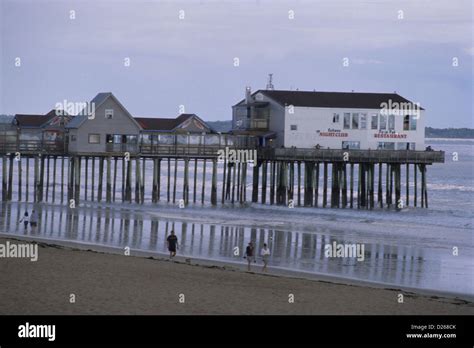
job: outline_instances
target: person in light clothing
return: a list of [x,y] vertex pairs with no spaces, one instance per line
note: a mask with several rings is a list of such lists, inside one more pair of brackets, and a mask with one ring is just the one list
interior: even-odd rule
[[263,261],[263,266],[262,271],[266,273],[268,261],[270,256],[270,250],[267,245],[266,242],[263,246],[263,247],[261,250],[261,254]]

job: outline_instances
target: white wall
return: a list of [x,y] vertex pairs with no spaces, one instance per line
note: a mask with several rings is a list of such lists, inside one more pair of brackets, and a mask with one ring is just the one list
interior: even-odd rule
[[[342,149],[342,141],[360,141],[360,149],[377,149],[379,142],[400,142],[404,143],[411,142],[416,143],[416,150],[424,150],[424,110],[420,111],[420,115],[417,121],[417,126],[416,130],[403,131],[403,121],[404,117],[401,115],[395,115],[395,134],[407,137],[403,138],[377,138],[374,136],[382,131],[371,129],[371,118],[372,114],[380,114],[380,109],[359,109],[294,107],[294,113],[290,113],[288,106],[285,110],[284,135],[284,147],[312,148],[318,144],[324,148],[329,148]],[[359,113],[359,128],[360,128],[360,113],[367,113],[367,127],[366,129],[343,129],[344,113]],[[339,113],[339,123],[333,123],[333,113]],[[334,135],[342,133],[347,136],[329,136],[324,133],[330,133],[329,135]],[[290,130],[291,125],[297,125],[297,131]],[[351,117],[351,128],[352,126],[352,115]],[[391,133],[387,131],[384,133]]]

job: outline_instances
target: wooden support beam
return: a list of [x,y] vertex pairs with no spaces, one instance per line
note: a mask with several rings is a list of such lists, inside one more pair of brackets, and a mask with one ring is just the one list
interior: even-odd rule
[[4,154],[4,156],[2,156],[2,201],[7,201],[8,199],[8,195],[7,176],[7,158]]
[[203,164],[203,169],[202,182],[201,199],[201,204],[204,204],[205,196],[205,191],[206,173],[206,159],[204,159]]
[[81,170],[81,156],[77,156],[76,158],[75,156],[75,161],[74,165],[75,167],[74,172],[75,176],[74,183],[74,197],[76,208],[79,204],[80,200],[80,190]]
[[382,171],[382,163],[379,163],[378,166],[378,191],[377,195],[378,203],[380,208],[383,208],[383,195],[382,184],[383,180]]
[[232,170],[232,188],[231,199],[231,203],[233,204],[235,200],[235,196],[236,178],[236,163],[233,163]]
[[211,204],[213,205],[217,205],[217,159],[213,159],[212,166],[212,178],[211,197]]
[[138,155],[135,160],[135,201],[136,203],[140,203],[141,201],[141,192],[142,180],[140,166],[140,158]]
[[390,195],[390,172],[391,168],[389,163],[387,163],[386,166],[386,183],[385,187],[386,191],[386,203],[389,208],[391,204]]
[[106,202],[109,203],[112,201],[112,188],[111,177],[112,179],[111,172],[111,157],[109,156],[107,156],[106,163]]
[[143,204],[144,204],[145,196],[146,178],[146,157],[143,157],[142,160],[141,182],[140,191],[140,203]]
[[409,176],[409,165],[408,163],[404,166],[406,166],[406,185],[405,183],[406,189],[406,205],[408,208],[409,204],[409,187],[410,183]]
[[253,167],[252,186],[252,202],[254,203],[258,203],[258,198],[259,178],[259,168],[258,164],[256,160],[254,160]]
[[[63,154],[61,161],[61,188],[60,192],[61,198],[61,203],[63,203],[64,195],[64,176],[65,178],[64,171],[65,165],[64,165],[65,160],[65,156]],[[28,166],[27,169],[28,171]]]
[[49,199],[49,195],[50,177],[50,157],[48,154],[46,157],[46,186],[45,201],[47,202]]
[[167,160],[167,202],[170,202],[170,182],[171,178],[170,159],[169,157]]
[[187,206],[189,202],[189,160],[190,159],[186,158],[184,160],[184,168],[183,187],[183,200],[185,205]]
[[270,203],[272,206],[275,202],[275,176],[276,168],[275,170],[276,163],[273,161],[272,160],[270,167]]
[[197,157],[194,161],[194,170],[193,175],[194,173],[193,184],[193,203],[196,203],[197,191],[197,171],[198,165],[198,161]]
[[264,204],[266,203],[267,182],[267,161],[263,161],[262,166],[262,180],[261,199],[261,203]]
[[342,176],[343,174],[342,183],[342,207],[345,208],[347,207],[347,167],[346,163],[343,163],[342,166]]
[[417,207],[417,191],[418,193],[417,186],[417,164],[414,164],[414,207]]
[[18,201],[21,201],[22,199],[22,157],[21,155],[17,158],[17,162],[18,170],[17,168],[18,176]]
[[[84,182],[84,187],[85,185],[84,192],[84,200],[87,201],[88,197],[88,183],[89,171],[88,156],[85,156],[85,165]],[[93,175],[95,174],[93,173],[92,173]]]
[[328,171],[328,163],[326,162],[324,162],[323,167],[323,207],[325,208],[327,205],[327,197]]
[[112,188],[113,194],[112,199],[114,203],[116,200],[116,189],[117,179],[117,175],[118,159],[116,155],[114,158],[114,167],[113,184],[113,190]]
[[131,203],[132,199],[132,159],[130,158],[126,158],[126,170],[125,189],[125,200],[130,203]]
[[354,163],[351,163],[351,171],[350,192],[350,198],[349,207],[352,209],[354,206]]
[[45,166],[45,160],[44,156],[41,156],[40,159],[40,167],[39,186],[38,192],[39,194],[39,198],[38,200],[39,202],[43,202],[43,194],[44,182],[45,170],[44,172]]
[[[73,156],[69,157],[68,166],[68,195],[67,193],[68,200],[68,204],[69,206],[70,202],[74,197],[74,170],[75,158],[76,157]],[[35,158],[35,172],[38,172],[37,171],[37,165],[36,156]],[[36,183],[36,178],[35,181]],[[35,174],[36,177],[36,173]]]
[[227,162],[226,158],[224,158],[223,165],[223,172],[222,185],[222,189],[221,202],[223,205],[225,201],[225,197],[226,191],[225,193],[226,183],[226,176],[227,166]]
[[298,206],[301,206],[301,163],[299,160],[297,163],[297,183],[298,187],[297,191],[298,199],[298,203],[297,201]]
[[[25,191],[26,189],[25,195],[26,193],[25,201],[28,202],[29,200],[29,176],[30,172],[29,167],[30,169],[29,162],[29,156],[26,156],[26,167],[25,180],[26,184]],[[61,203],[62,201],[63,197],[61,195]],[[64,165],[64,160],[63,162],[63,167]]]
[[240,202],[241,186],[242,179],[241,175],[241,164],[240,160],[237,164],[237,195],[236,197],[239,202]]
[[[98,202],[101,202],[102,200],[103,183],[104,165],[104,157],[100,156],[102,157],[99,157],[99,175],[98,179],[99,179],[98,185],[98,189],[97,198]],[[131,160],[131,158],[129,161],[130,164]]]
[[179,159],[175,158],[174,174],[173,191],[173,203],[175,203],[176,197],[177,178],[178,163],[178,160]]

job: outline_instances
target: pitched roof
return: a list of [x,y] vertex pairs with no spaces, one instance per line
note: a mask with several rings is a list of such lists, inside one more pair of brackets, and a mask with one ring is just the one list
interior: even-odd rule
[[22,114],[16,114],[14,120],[15,120],[17,125],[21,127],[28,128],[37,128],[41,127],[56,116],[57,115],[53,112],[54,110],[45,115]]
[[86,121],[87,117],[88,116],[75,116],[67,123],[66,128],[78,128]]
[[[252,96],[261,93],[283,105],[289,105],[305,107],[347,108],[356,108],[381,109],[384,103],[389,103],[390,99],[394,103],[409,103],[414,105],[414,103],[395,93],[372,93],[350,92],[328,92],[306,91],[271,90],[259,90],[252,94]],[[425,109],[420,107],[421,111]],[[246,100],[242,100],[239,104]]]
[[145,130],[154,130],[171,131],[190,118],[197,116],[193,114],[182,114],[175,118],[155,118],[135,117],[135,119],[141,127]]

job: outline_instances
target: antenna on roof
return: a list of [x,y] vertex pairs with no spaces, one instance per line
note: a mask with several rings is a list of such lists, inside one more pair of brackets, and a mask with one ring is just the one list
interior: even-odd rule
[[268,81],[266,87],[267,90],[274,90],[274,86],[272,82],[272,78],[273,74],[271,72],[268,76]]

